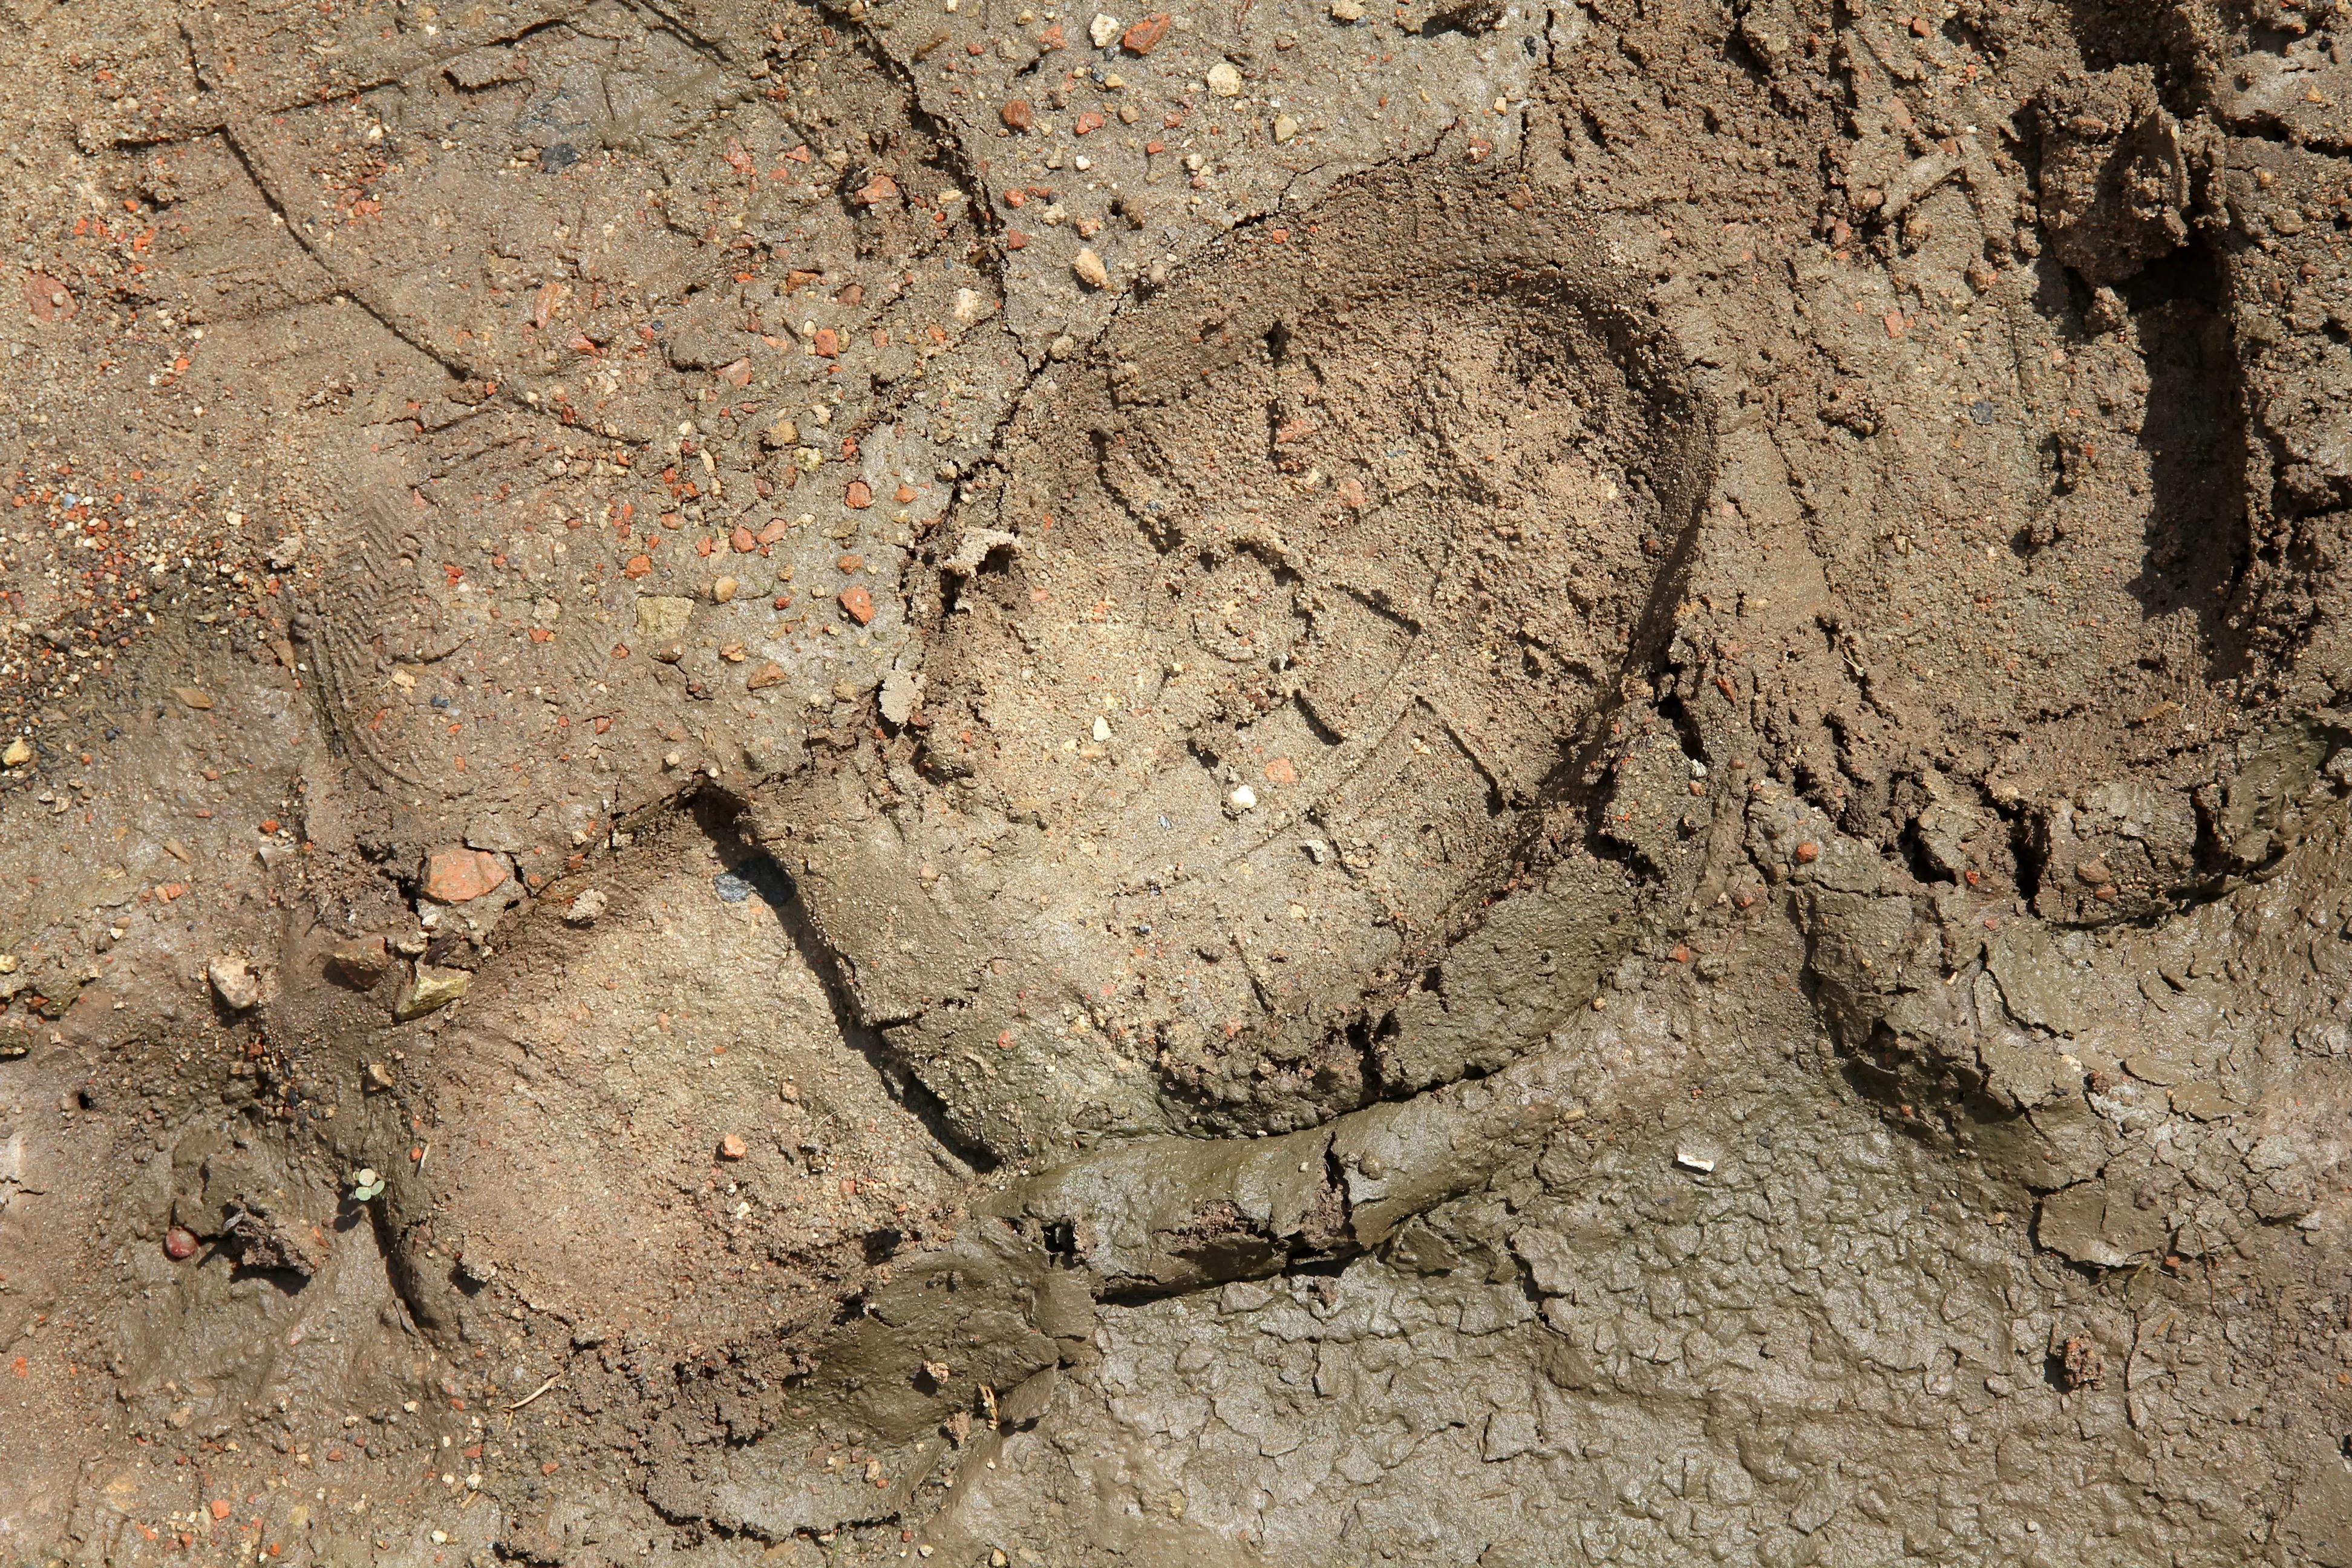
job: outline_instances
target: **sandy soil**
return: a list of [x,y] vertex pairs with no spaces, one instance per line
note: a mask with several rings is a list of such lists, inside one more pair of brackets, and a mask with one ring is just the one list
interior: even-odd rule
[[2352,639],[2341,584],[2352,505],[2352,17],[2336,0],[1263,0],[1116,16],[992,1],[78,5],[0,3],[0,1555],[30,1563],[785,1564],[2352,1563]]

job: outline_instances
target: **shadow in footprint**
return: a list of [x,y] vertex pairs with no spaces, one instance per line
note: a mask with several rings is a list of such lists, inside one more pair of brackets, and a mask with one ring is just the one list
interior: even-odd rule
[[879,1034],[864,1021],[841,974],[841,958],[824,941],[810,920],[793,879],[772,855],[741,837],[738,804],[730,797],[705,796],[695,804],[695,820],[712,843],[724,868],[711,878],[713,891],[723,903],[742,904],[756,899],[771,910],[824,988],[835,1024],[844,1042],[860,1054],[900,1104],[919,1121],[935,1143],[933,1158],[952,1174],[963,1176],[993,1169],[996,1162],[988,1151],[957,1136],[945,1107],[887,1047]]
[[2149,460],[2151,490],[2141,569],[2127,585],[2151,621],[2186,613],[2194,615],[2206,681],[2220,681],[2244,673],[2248,653],[2227,614],[2248,560],[2244,520],[2245,435],[2230,324],[2218,310],[2221,290],[2218,259],[2194,245],[2150,266],[2120,290],[2137,322],[2150,385],[2140,442]]

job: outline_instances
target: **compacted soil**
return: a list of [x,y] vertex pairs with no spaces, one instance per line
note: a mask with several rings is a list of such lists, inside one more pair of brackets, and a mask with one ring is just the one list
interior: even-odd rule
[[2352,1563],[2352,14],[2337,0],[1261,0],[1118,15],[1011,0],[226,0],[221,5],[0,0],[0,1558],[29,1563],[1354,1565]]

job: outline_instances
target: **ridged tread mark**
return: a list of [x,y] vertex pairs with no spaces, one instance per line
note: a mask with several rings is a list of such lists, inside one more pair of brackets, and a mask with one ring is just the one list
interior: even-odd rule
[[[381,489],[367,489],[356,503],[357,522],[352,536],[336,557],[310,611],[310,648],[327,732],[340,742],[342,752],[373,773],[423,789],[427,782],[404,768],[379,745],[358,700],[357,671],[374,668],[377,656],[362,629],[382,626],[384,618],[370,614],[364,595],[352,584],[390,583],[401,567],[400,542],[406,531]],[[455,651],[462,637],[404,648],[401,653],[416,662],[433,662]]]
[[[592,7],[583,5],[552,16],[543,16],[506,30],[438,44],[418,45],[343,84],[240,106],[213,118],[198,117],[178,122],[156,133],[114,137],[110,145],[122,150],[169,146],[220,133],[236,118],[250,120],[352,99],[362,93],[399,84],[478,49],[519,42],[544,30],[567,25]],[[208,26],[202,16],[183,16],[179,22],[180,36],[188,53],[190,69],[204,92],[235,93],[212,66],[215,54]]]
[[455,378],[470,381],[485,379],[478,365],[465,354],[435,347],[425,332],[410,327],[368,279],[350,275],[302,232],[302,222],[283,195],[290,184],[278,177],[274,160],[253,132],[253,119],[239,115],[224,123],[220,132],[225,142],[293,241],[335,284],[388,332],[432,360]]

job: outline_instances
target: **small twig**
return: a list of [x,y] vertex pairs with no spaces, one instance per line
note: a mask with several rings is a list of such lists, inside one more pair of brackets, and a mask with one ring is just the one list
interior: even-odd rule
[[414,1174],[420,1174],[429,1155],[432,1146],[428,1140],[421,1148],[416,1159]]
[[520,1400],[509,1405],[507,1408],[509,1413],[518,1410],[530,1404],[553,1387],[561,1379],[561,1373],[550,1378],[531,1393]]

